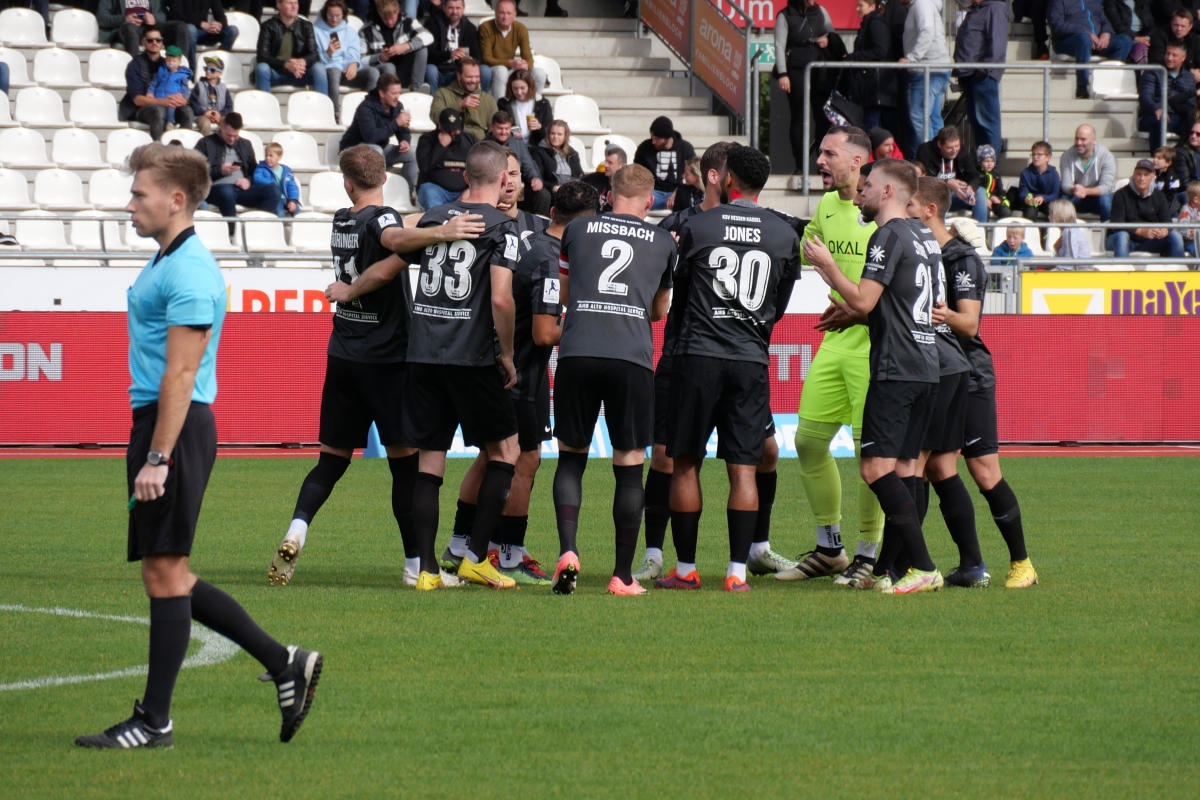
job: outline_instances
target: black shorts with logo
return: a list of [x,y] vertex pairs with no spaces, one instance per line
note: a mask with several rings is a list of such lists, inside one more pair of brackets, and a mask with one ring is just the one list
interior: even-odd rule
[[328,356],[321,401],[319,439],[322,444],[339,449],[366,447],[371,422],[376,424],[382,445],[407,445],[403,438],[404,416],[407,405],[404,394],[406,370],[405,363],[364,363]]
[[933,403],[933,410],[924,443],[923,449],[935,452],[957,452],[963,445],[967,409],[969,372],[964,372],[941,376]]
[[618,359],[587,357],[559,358],[555,379],[555,436],[569,447],[586,448],[590,446],[602,402],[612,449],[621,451],[645,448],[652,444],[654,409],[654,375],[651,370],[631,362]]
[[969,391],[967,396],[964,441],[962,453],[965,458],[977,458],[997,453],[999,449],[996,396],[994,384],[981,388],[976,382]]
[[774,430],[770,407],[770,386],[767,366],[759,363],[707,357],[675,355],[671,382],[671,408],[673,416],[667,443],[668,456],[702,458],[706,453],[707,443],[715,427],[718,435],[717,456],[730,464],[757,465],[761,460],[765,438]]
[[861,457],[916,459],[920,454],[933,408],[933,396],[938,384],[907,381],[873,381],[869,385],[865,403],[861,440]]
[[540,450],[541,443],[552,439],[552,430],[550,422],[550,402],[549,383],[543,374],[543,379],[535,391],[534,399],[525,399],[522,395],[528,393],[520,391],[520,386],[510,392],[517,424],[519,449],[523,452]]
[[461,424],[465,443],[476,445],[501,441],[517,433],[517,423],[509,392],[504,389],[502,374],[497,366],[475,367],[446,365],[408,364],[406,400],[409,408],[406,415],[405,442],[422,450],[447,451],[451,446],[456,428]]

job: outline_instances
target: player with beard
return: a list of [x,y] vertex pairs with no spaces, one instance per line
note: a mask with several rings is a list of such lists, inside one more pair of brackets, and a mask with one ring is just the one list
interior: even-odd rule
[[[882,534],[883,516],[875,496],[862,483],[857,487],[859,542],[852,562],[846,555],[841,538],[842,481],[829,445],[845,424],[852,427],[856,452],[860,452],[863,410],[870,373],[869,361],[870,341],[864,318],[848,315],[836,292],[816,328],[825,334],[805,377],[801,393],[795,442],[804,490],[816,522],[816,547],[800,557],[796,567],[775,574],[781,580],[805,580],[834,574],[836,584],[852,585],[871,574]],[[862,220],[854,202],[861,167],[866,163],[871,149],[869,136],[858,128],[832,127],[822,140],[817,163],[826,191],[802,239],[816,238],[824,242],[830,255],[823,268],[837,268],[850,282],[857,283],[862,273],[868,240],[877,228],[872,222]],[[803,253],[802,263],[813,264]]]
[[[917,505],[917,461],[928,426],[933,392],[939,380],[938,354],[932,312],[941,252],[928,230],[907,216],[906,207],[917,186],[917,174],[910,164],[896,160],[876,161],[856,199],[864,219],[876,222],[878,229],[870,238],[861,281],[856,285],[831,263],[829,250],[820,239],[806,239],[801,248],[821,278],[839,293],[856,314],[867,314],[870,337],[870,382],[864,408],[860,472],[886,515],[883,544],[871,578],[878,590],[902,594],[939,589],[944,583],[926,548]],[[902,551],[913,566],[894,584],[887,572]]]

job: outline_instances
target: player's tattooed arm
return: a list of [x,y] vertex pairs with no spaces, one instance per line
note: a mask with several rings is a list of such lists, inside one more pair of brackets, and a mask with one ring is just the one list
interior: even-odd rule
[[477,214],[464,214],[452,218],[443,225],[432,225],[425,227],[416,227],[423,215],[413,215],[417,221],[409,224],[411,218],[406,218],[405,227],[396,226],[390,227],[381,232],[380,240],[384,247],[395,252],[408,253],[437,243],[477,238],[486,229],[481,216]]
[[350,284],[336,281],[328,286],[325,291],[325,296],[328,301],[341,304],[350,302],[359,297],[375,291],[391,282],[408,264],[395,254],[372,264]]

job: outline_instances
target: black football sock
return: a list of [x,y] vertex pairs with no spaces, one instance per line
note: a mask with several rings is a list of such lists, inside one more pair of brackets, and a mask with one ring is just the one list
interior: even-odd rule
[[578,553],[577,540],[578,521],[582,496],[582,477],[587,465],[587,453],[581,453],[560,451],[552,489],[559,540],[559,551],[560,555],[570,551]]
[[477,499],[477,513],[471,529],[471,551],[476,557],[476,563],[480,563],[487,558],[489,542],[497,535],[502,510],[507,501],[515,471],[515,465],[499,461],[489,460],[481,482]]
[[642,483],[643,467],[639,465],[613,466],[615,485],[612,512],[615,531],[615,558],[614,575],[628,585],[632,580],[632,564],[636,550],[645,501],[645,496]]
[[758,511],[727,509],[727,521],[729,537],[729,558],[731,562],[744,564],[748,560],[750,547],[757,525]]
[[470,503],[460,498],[457,502],[456,512],[452,531],[452,535],[464,538],[469,538],[471,529],[473,528],[477,507],[474,503]]
[[329,497],[337,481],[343,476],[350,465],[351,461],[331,453],[323,452],[319,454],[317,465],[312,468],[303,481],[293,514],[293,519],[299,519],[309,523]]
[[416,540],[420,562],[420,571],[438,574],[439,566],[436,557],[436,539],[439,517],[439,495],[443,480],[440,476],[418,471],[414,481],[412,512],[413,529]]
[[903,480],[893,470],[869,485],[870,489],[875,493],[887,518],[887,524],[893,527],[915,568],[924,571],[929,571],[935,568],[927,550],[913,497]]
[[401,536],[405,558],[418,558],[419,550],[415,535],[412,530],[412,507],[413,487],[418,468],[419,455],[415,453],[410,456],[387,459],[392,478],[392,491],[391,498],[393,514]]
[[940,510],[952,539],[959,550],[959,566],[966,568],[978,566],[983,563],[975,522],[974,506],[967,490],[958,474],[932,485],[940,500]]
[[645,488],[645,539],[647,548],[656,548],[661,550],[664,546],[667,526],[670,520],[669,497],[671,474],[651,468],[646,475]]
[[506,544],[517,547],[523,548],[528,524],[528,515],[522,516],[501,516],[496,542],[500,544]]
[[994,520],[1010,552],[1010,560],[1017,561],[1028,558],[1024,536],[1020,507],[1017,498],[1003,477],[993,488],[982,493],[988,504]]
[[170,709],[173,692],[178,674],[186,655],[190,638],[192,612],[190,596],[150,598],[149,665],[144,696],[141,704],[148,723],[155,728],[164,728],[170,720]]
[[672,539],[676,551],[677,561],[685,563],[695,563],[698,535],[698,528],[701,515],[701,511],[671,511],[671,519]]
[[777,491],[777,471],[765,472],[767,473],[757,472],[755,478],[758,495],[758,509],[756,522],[752,540],[753,543],[761,543],[769,541],[772,511]]
[[198,579],[193,587],[191,598],[191,617],[197,622],[231,640],[260,662],[271,675],[277,675],[286,667],[288,660],[287,649],[260,627],[237,601],[221,589]]

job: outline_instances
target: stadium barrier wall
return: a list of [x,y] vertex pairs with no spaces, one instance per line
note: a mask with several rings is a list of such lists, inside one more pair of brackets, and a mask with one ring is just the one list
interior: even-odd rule
[[[982,333],[996,359],[1000,438],[1007,442],[1200,442],[1200,321],[1193,313],[1174,316],[996,315],[984,317]],[[127,442],[129,425],[126,315],[118,312],[7,312],[0,315],[0,445],[117,444]],[[328,315],[295,313],[229,313],[226,318],[218,364],[219,398],[214,406],[221,443],[304,444],[316,442],[320,394],[330,325]],[[777,325],[771,348],[772,402],[785,455],[794,455],[791,441],[802,383],[820,340],[815,314],[789,314]],[[596,440],[596,454],[605,454],[604,438]]]

